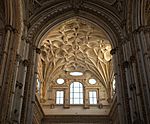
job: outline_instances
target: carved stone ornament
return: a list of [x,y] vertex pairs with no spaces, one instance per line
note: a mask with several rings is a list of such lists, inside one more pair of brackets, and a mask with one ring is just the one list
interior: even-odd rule
[[[39,57],[40,58],[38,64],[38,73],[39,79],[43,81],[42,87],[43,91],[42,90],[43,97],[46,97],[46,86],[55,86],[51,84],[59,77],[66,77],[65,75],[70,73],[72,71],[79,71],[84,73],[86,78],[90,78],[90,76],[86,75],[87,71],[92,75],[98,79],[102,84],[105,88],[109,87],[111,82],[112,82],[113,76],[112,60],[112,55],[110,54],[111,48],[111,46],[107,37],[103,30],[86,21],[79,18],[73,18],[61,24],[50,31],[44,39],[40,46],[41,52],[41,53]],[[79,77],[76,79],[71,79],[74,81],[80,81]],[[111,92],[108,88],[109,93],[111,94]]]

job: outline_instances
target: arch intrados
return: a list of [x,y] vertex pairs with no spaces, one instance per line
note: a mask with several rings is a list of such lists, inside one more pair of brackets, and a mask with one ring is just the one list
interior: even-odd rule
[[40,43],[42,42],[44,38],[52,29],[61,24],[65,21],[69,20],[75,17],[81,18],[81,19],[85,20],[94,25],[98,27],[103,30],[106,34],[106,35],[109,39],[110,43],[112,47],[113,48],[117,47],[118,43],[118,41],[117,32],[116,32],[112,29],[111,28],[108,24],[101,19],[89,13],[85,12],[81,14],[80,14],[77,16],[75,14],[71,13],[66,13],[60,16],[57,16],[56,18],[49,21],[44,25],[43,26],[40,31],[37,32],[36,35],[33,40],[35,45],[35,46],[39,47]]
[[45,24],[43,27],[43,28],[40,29],[42,30],[40,33],[40,30],[38,35],[38,32],[35,38],[34,37],[35,41],[34,39],[35,43],[35,47],[36,45],[39,49],[40,48],[40,44],[44,39],[47,34],[48,36],[48,33],[56,27],[60,25],[64,22],[73,18],[77,17],[87,21],[91,24],[95,25],[93,26],[98,26],[100,30],[102,29],[107,37],[111,39],[110,40],[108,39],[109,40],[112,47],[112,49],[116,47],[118,39],[117,41],[117,37],[113,31],[113,30],[110,29],[109,25],[105,24],[107,23],[102,20],[97,20],[100,18],[97,18],[94,16],[88,13],[85,13],[89,15],[89,16],[84,15],[86,14],[82,14],[77,16],[73,14],[68,14],[70,13],[66,14],[64,15],[66,16],[60,16],[63,18],[59,18],[59,16],[57,17],[52,21],[50,19],[51,23],[50,21],[49,24]]

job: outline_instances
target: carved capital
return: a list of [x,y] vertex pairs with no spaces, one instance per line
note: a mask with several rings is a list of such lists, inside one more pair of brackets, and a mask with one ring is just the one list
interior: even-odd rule
[[23,63],[24,66],[28,66],[29,65],[29,61],[28,60],[24,60]]
[[128,68],[129,67],[129,63],[130,62],[127,61],[123,62],[123,66],[124,68]]
[[150,27],[148,26],[141,26],[139,27],[133,31],[133,35],[134,33],[137,34],[135,33],[140,33],[141,31],[148,32],[150,31]]

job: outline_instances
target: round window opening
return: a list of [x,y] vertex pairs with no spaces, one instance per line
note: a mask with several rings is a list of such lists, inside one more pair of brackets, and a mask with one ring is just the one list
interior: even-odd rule
[[63,84],[64,83],[64,79],[60,79],[62,78],[58,79],[57,80],[58,85],[59,84]]
[[89,83],[92,84],[96,84],[96,80],[94,79],[89,79]]

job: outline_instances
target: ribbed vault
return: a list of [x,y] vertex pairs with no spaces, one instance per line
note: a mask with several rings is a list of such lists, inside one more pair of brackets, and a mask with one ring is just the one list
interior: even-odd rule
[[111,46],[105,32],[99,27],[98,27],[91,23],[78,17],[75,17],[53,28],[43,39],[40,46],[41,52],[40,58],[38,64],[38,68],[39,78],[42,83],[42,93],[41,97],[42,99],[46,99],[46,95],[47,91],[54,81],[58,78],[64,75],[68,72],[79,71],[84,73],[87,78],[91,76],[97,79],[104,87],[107,93],[107,98],[110,99],[112,94],[113,71],[112,68],[112,57],[110,53],[111,47]]

